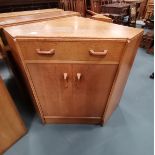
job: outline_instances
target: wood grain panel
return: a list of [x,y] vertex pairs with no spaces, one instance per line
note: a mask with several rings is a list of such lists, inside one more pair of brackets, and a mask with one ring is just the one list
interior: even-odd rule
[[0,79],[0,154],[10,147],[13,144],[22,136],[26,133],[26,129],[24,124],[18,112],[10,95],[6,87],[1,78]]
[[[71,111],[72,95],[72,77],[71,66],[68,64],[27,64],[32,81],[34,85],[35,90],[42,108],[45,116],[58,116],[56,115],[63,116],[69,116]],[[63,79],[64,73],[67,73],[68,79],[66,80]]]
[[[123,50],[125,45],[125,40],[119,41],[114,40],[94,41],[71,41],[73,42],[68,41],[62,42],[64,41],[58,42],[46,41],[46,42],[42,40],[38,41],[33,40],[29,41],[25,41],[21,40],[23,41],[19,41],[19,43],[23,56],[25,60],[70,60],[75,61],[73,60],[84,61],[112,61],[119,62]],[[103,52],[104,50],[108,50],[107,54],[104,56],[94,56],[89,53],[90,50],[94,50],[96,52]],[[46,54],[38,54],[36,50],[36,49],[40,49],[42,51],[49,51],[52,49],[54,49],[55,53],[54,55]]]
[[[111,87],[117,70],[117,65],[91,65],[79,64],[77,65],[73,65],[73,81],[74,79],[73,88],[73,106],[74,104],[72,111],[74,112],[72,116],[95,117],[101,117],[105,108]],[[81,74],[81,75],[80,79],[78,79],[77,74]]]
[[[9,43],[11,47],[15,47],[17,60],[22,69],[36,102],[36,106],[38,108],[43,122],[52,123],[97,123],[98,121],[101,123],[105,123],[111,115],[115,108],[118,104],[122,94],[137,50],[143,31],[140,29],[126,27],[110,23],[107,23],[90,19],[86,19],[81,17],[69,17],[64,19],[59,19],[35,23],[36,24],[27,24],[5,28],[5,33],[8,37]],[[103,50],[108,50],[107,55],[103,57],[93,56],[89,54],[90,47],[98,54]],[[40,51],[45,53],[40,55],[36,53],[36,49],[40,49]],[[68,80],[64,80],[63,74],[67,72]],[[48,55],[55,50],[55,54],[50,56]],[[82,78],[79,80],[76,78]]]
[[118,105],[119,103],[128,78],[130,71],[134,61],[135,55],[136,57],[137,50],[139,46],[142,36],[143,33],[140,34],[140,35],[135,38],[129,43],[126,46],[126,48],[118,69],[114,84],[112,88],[112,90],[110,94],[109,101],[108,99],[107,105],[105,111],[103,115],[103,123],[106,123],[107,121],[110,117]]
[[[87,117],[101,117],[106,104],[107,99],[114,79],[117,68],[117,65],[86,65],[56,64],[27,64],[34,86],[45,116],[54,116]],[[81,80],[77,81],[77,72],[82,74]],[[68,78],[66,82],[63,78],[63,73],[67,73]],[[103,83],[106,79],[107,83]]]
[[56,123],[61,123],[68,124],[66,123],[70,124],[72,123],[76,124],[74,123],[78,124],[76,123],[83,124],[100,124],[102,119],[100,118],[102,117],[66,117],[54,116],[56,117],[52,116],[45,116],[45,122],[48,123],[53,123],[58,124]]
[[[62,18],[60,19],[50,20],[42,22],[26,24],[15,26],[5,28],[5,32],[6,31],[13,37],[20,38],[22,37],[27,38],[25,37],[31,38],[35,37],[36,38],[62,38],[60,39],[68,38],[91,39],[113,39],[117,40],[122,39],[131,39],[143,31],[142,29],[134,28],[120,25],[116,24],[99,21],[87,18],[80,17],[76,16],[71,16],[73,17]],[[113,44],[110,45],[113,46]],[[34,32],[36,33],[31,33]]]

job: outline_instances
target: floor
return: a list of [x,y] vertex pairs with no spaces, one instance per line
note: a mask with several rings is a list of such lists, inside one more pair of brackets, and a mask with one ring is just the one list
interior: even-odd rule
[[119,107],[117,109],[113,114],[110,120],[103,127],[95,125],[42,125],[38,116],[34,115],[33,110],[31,106],[31,102],[28,96],[22,96],[21,92],[17,86],[14,85],[18,82],[11,80],[8,71],[4,65],[0,63],[0,71],[8,86],[12,91],[11,93],[13,94],[20,112],[24,120],[29,131],[26,135],[22,138],[6,152],[5,151],[4,155],[153,155],[153,96],[153,88],[154,80],[150,79],[149,76],[153,71],[153,56],[146,53],[144,49],[139,49],[129,78]]

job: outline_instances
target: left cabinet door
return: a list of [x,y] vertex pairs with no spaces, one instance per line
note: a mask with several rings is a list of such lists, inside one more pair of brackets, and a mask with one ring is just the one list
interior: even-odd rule
[[33,85],[37,96],[39,100],[39,103],[41,107],[45,121],[46,123],[48,119],[50,119],[54,117],[65,117],[69,116],[71,111],[70,107],[72,100],[72,68],[71,64],[63,64],[43,63],[32,63],[28,64],[27,65],[27,66]]
[[26,129],[24,124],[20,117],[20,116],[9,93],[6,87],[1,78],[0,79],[0,154],[2,153],[18,140],[18,139],[26,133]]

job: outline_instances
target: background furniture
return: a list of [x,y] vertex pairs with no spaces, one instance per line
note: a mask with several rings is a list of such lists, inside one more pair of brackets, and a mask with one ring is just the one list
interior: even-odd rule
[[65,10],[75,11],[80,13],[82,17],[83,16],[86,16],[86,4],[85,0],[60,0],[60,8],[61,8]]
[[146,9],[145,18],[144,23],[145,21],[145,27],[144,25],[145,28],[154,29],[154,1],[150,0],[148,0]]
[[107,4],[113,4],[111,3],[115,2],[117,1],[110,0],[101,0],[101,6],[103,6]]
[[62,9],[54,8],[52,9],[44,9],[38,10],[24,11],[14,12],[2,13],[0,14],[0,18],[7,18],[19,16],[30,15],[32,15],[44,13],[51,13],[51,15],[54,11],[55,12],[59,11],[57,12],[62,11],[64,11]]
[[[124,88],[138,47],[143,33],[141,29],[130,28],[110,23],[106,23],[90,19],[75,16],[73,17],[63,18],[54,20],[46,21],[46,23],[35,23],[11,27],[5,28],[4,31],[8,42],[13,52],[14,56],[24,75],[32,95],[35,100],[36,106],[43,122],[48,123],[85,123],[102,124],[106,122],[118,104]],[[114,34],[115,29],[117,33]],[[34,34],[30,32],[37,32]]]
[[10,95],[4,83],[0,76],[0,154],[1,154],[13,144],[21,137],[26,134],[26,129],[24,124],[18,112]]
[[25,0],[21,2],[21,0],[1,0],[0,5],[0,12],[8,12],[23,11],[30,10],[41,9],[54,8],[58,8],[59,4],[59,0]]
[[28,11],[12,13],[4,13],[0,15],[0,51],[5,59],[6,55],[6,53],[9,49],[7,45],[7,44],[4,34],[3,36],[2,28],[14,25],[19,25],[21,24],[40,21],[52,19],[62,18],[76,15],[79,16],[80,14],[76,12],[68,11],[64,11],[60,9],[46,9],[44,10],[40,10]]
[[108,16],[113,19],[113,22],[119,24],[123,24],[124,17],[128,15],[129,15],[129,10],[130,6],[129,4],[121,3],[113,3],[111,4],[107,4],[102,6],[102,11],[104,15]]
[[104,14],[97,14],[95,15],[94,15],[90,18],[97,20],[111,23],[114,21],[112,19],[108,17],[103,15]]
[[145,0],[141,1],[141,2],[139,10],[138,19],[148,19],[150,15],[151,17],[154,13],[154,1],[152,0]]
[[111,4],[107,4],[102,6],[102,11],[103,13],[114,14],[119,14],[124,16],[128,15],[129,6],[131,6],[129,4],[121,3],[113,3]]
[[148,17],[149,18],[144,21],[145,25],[144,24],[143,28],[154,29],[154,14],[153,14]]
[[128,25],[129,26],[136,27],[137,13],[138,15],[137,10],[137,8],[136,3],[131,3],[133,4],[130,4],[128,12],[129,12],[128,16],[124,17],[123,21],[123,25]]
[[91,11],[98,13],[101,13],[101,9],[102,11],[101,6],[101,0],[90,0]]
[[146,32],[148,33],[144,34],[141,42],[141,47],[146,49],[147,52],[151,54],[155,53],[154,52],[154,31],[149,31],[151,32]]
[[147,6],[146,8],[148,0],[145,0],[141,1],[141,2],[139,10],[139,13],[137,18],[140,19],[144,19],[146,12],[146,10]]
[[139,19],[140,19],[141,12],[139,11],[141,11],[140,7],[142,3],[144,0],[124,0],[124,3],[130,4],[130,6],[136,6],[136,18]]
[[129,25],[135,27],[136,26],[137,12],[137,8],[135,3],[134,3],[130,5],[129,14]]
[[99,14],[103,14],[105,16],[112,18],[113,22],[119,24],[126,25],[134,27],[136,25],[136,21],[137,17],[139,18],[140,13],[140,9],[141,1],[139,0],[122,0],[124,1],[116,0],[88,0],[86,1],[87,7],[87,11],[89,14],[93,14],[90,12],[94,12]]
[[154,14],[154,1],[152,0],[148,0],[147,3],[146,10],[145,19],[147,19]]

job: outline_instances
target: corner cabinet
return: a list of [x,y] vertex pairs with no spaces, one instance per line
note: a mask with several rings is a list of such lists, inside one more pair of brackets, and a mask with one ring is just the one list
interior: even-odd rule
[[[24,34],[24,27],[26,30],[28,25],[17,27],[19,34],[15,34],[19,37],[14,36],[15,27],[5,29],[5,34],[9,44],[13,52],[12,53],[23,73],[27,82],[29,89],[34,99],[35,104],[44,123],[83,123],[102,124],[107,121],[118,104],[127,80],[142,34],[141,30],[136,31],[133,39],[128,39],[125,37],[120,36],[113,39],[108,33],[109,38],[103,35],[98,38],[93,37],[97,32],[96,24],[103,25],[103,31],[105,31],[104,24],[98,21],[86,19],[81,17],[71,17],[69,18],[52,21],[47,22],[45,27],[43,35],[50,35],[50,37],[32,36],[30,37]],[[77,33],[78,29],[86,35],[86,28],[91,32],[89,37],[82,36],[82,33]],[[86,22],[92,26],[90,27],[82,24]],[[109,24],[109,30],[114,24],[106,23]],[[71,33],[70,30],[74,27],[75,31]],[[107,34],[108,29],[107,28],[105,34]],[[73,37],[67,36],[68,35],[73,35]],[[64,24],[64,28],[60,27]],[[59,36],[60,34],[64,37]],[[48,34],[50,32],[53,34]]]

